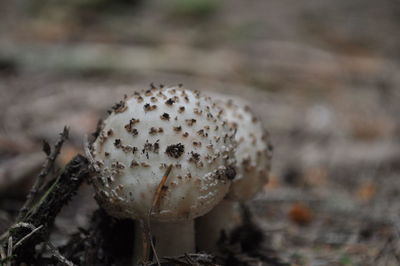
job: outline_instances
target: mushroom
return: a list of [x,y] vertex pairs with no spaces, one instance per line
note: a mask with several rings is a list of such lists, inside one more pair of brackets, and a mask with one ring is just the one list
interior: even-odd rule
[[216,95],[216,102],[221,110],[220,114],[224,120],[227,120],[230,127],[236,131],[235,139],[237,143],[237,147],[235,151],[236,163],[236,170],[237,174],[225,199],[212,210],[205,215],[196,219],[196,245],[198,250],[210,252],[214,252],[218,251],[218,242],[223,231],[227,236],[236,228],[241,225],[242,221],[239,202],[251,199],[261,190],[267,181],[272,155],[272,146],[270,143],[268,134],[263,127],[262,123],[253,113],[246,102],[237,99],[234,104],[233,100],[223,101],[221,96]]
[[[108,118],[104,120],[99,134],[90,149],[90,155],[97,173],[93,180],[97,201],[110,215],[119,218],[131,218],[141,221],[143,235],[149,234],[144,238],[148,241],[142,248],[146,250],[145,245],[152,243],[149,236],[150,232],[155,239],[155,256],[173,256],[194,251],[195,242],[193,219],[208,212],[224,198],[235,175],[235,171],[231,166],[235,163],[233,153],[235,146],[233,133],[218,115],[218,111],[209,98],[201,96],[199,92],[195,92],[178,87],[164,88],[157,88],[153,86],[148,90],[134,93],[130,98],[126,97],[113,107]],[[140,242],[140,234],[135,234],[136,253]],[[140,257],[135,253],[135,258]]]

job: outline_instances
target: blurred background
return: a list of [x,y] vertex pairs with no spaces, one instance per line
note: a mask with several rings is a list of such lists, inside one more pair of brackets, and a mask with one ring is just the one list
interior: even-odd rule
[[[187,88],[238,96],[249,101],[270,132],[275,147],[271,177],[264,189],[250,204],[266,236],[266,243],[280,258],[295,265],[400,265],[400,4],[399,0],[252,0],[248,1],[224,0],[1,0],[0,5],[0,231],[4,230],[12,221],[45,157],[41,149],[41,139],[55,142],[64,125],[70,126],[70,138],[59,158],[60,168],[82,149],[83,135],[94,131],[98,119],[105,116],[107,108],[126,93],[149,87],[149,83],[171,85],[182,83]],[[59,245],[79,226],[86,227],[91,211],[96,207],[89,187],[85,186],[57,220],[53,241]]]

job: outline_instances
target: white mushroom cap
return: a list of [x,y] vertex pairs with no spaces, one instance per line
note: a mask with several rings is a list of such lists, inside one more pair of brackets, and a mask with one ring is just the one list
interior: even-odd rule
[[151,217],[153,221],[167,222],[195,218],[206,213],[222,200],[228,191],[234,172],[230,166],[234,163],[233,154],[234,144],[233,135],[219,117],[216,109],[209,98],[202,97],[199,93],[177,87],[160,89],[153,87],[147,91],[137,92],[114,106],[109,117],[103,123],[102,130],[93,144],[91,152],[99,170],[99,174],[93,181],[96,191],[96,197],[104,209],[111,215],[121,218],[145,218],[152,207],[153,198],[157,188],[169,165],[173,166],[162,191],[160,203],[157,210],[153,210]]
[[222,110],[222,115],[223,119],[228,121],[228,125],[237,131],[235,137],[237,143],[237,147],[235,152],[236,162],[236,176],[231,186],[230,191],[227,196],[228,199],[239,200],[241,201],[253,198],[264,186],[268,179],[272,155],[272,146],[270,143],[268,132],[264,129],[262,123],[253,113],[247,103],[239,99],[235,99],[235,103],[231,100],[224,101],[220,99],[215,101]]

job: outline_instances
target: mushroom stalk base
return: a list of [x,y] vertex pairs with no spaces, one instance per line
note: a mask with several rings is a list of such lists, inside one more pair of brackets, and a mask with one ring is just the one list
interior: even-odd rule
[[229,236],[233,230],[242,224],[242,219],[241,215],[240,206],[238,202],[225,199],[207,214],[198,218],[195,220],[196,234],[196,246],[198,251],[203,251],[215,253],[218,252],[218,243],[223,233],[227,236]]
[[[194,220],[188,220],[190,221],[172,222],[165,223],[153,222],[150,223],[150,230],[153,237],[153,241],[158,258],[170,256],[175,256],[182,255],[185,253],[190,253],[195,251]],[[142,253],[143,246],[143,242],[141,238],[142,233],[142,229],[140,226],[136,226],[135,243],[135,249],[134,262],[138,262]],[[155,256],[153,256],[153,261],[155,261]]]

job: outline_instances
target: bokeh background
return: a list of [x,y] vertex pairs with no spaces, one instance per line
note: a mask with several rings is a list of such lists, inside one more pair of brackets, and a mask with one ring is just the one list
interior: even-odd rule
[[[41,149],[41,140],[55,141],[65,124],[70,127],[70,139],[59,158],[60,167],[82,149],[83,136],[95,129],[97,121],[110,105],[135,89],[148,88],[150,83],[172,85],[183,83],[185,87],[205,91],[215,91],[248,100],[270,132],[275,149],[270,181],[250,205],[266,235],[266,245],[282,259],[295,265],[400,265],[400,2],[396,0],[251,0],[247,1],[227,0],[0,0],[0,232],[10,224],[45,156]],[[53,241],[59,246],[78,226],[87,227],[88,217],[95,206],[90,188],[85,186],[57,220]]]

